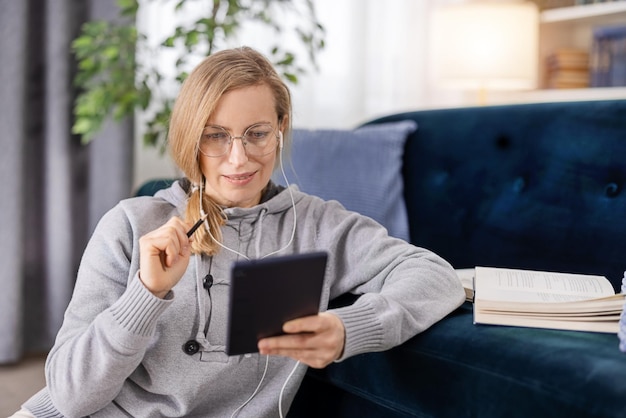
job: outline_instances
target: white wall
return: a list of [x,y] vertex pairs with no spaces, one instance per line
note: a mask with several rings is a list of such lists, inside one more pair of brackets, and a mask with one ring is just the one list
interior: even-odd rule
[[397,0],[383,2],[370,0],[357,0],[338,2],[330,0],[321,0],[316,2],[318,13],[327,30],[327,48],[320,54],[320,71],[305,77],[300,85],[294,88],[294,125],[300,127],[324,127],[351,128],[373,117],[404,110],[414,109],[423,106],[425,102],[426,58],[426,43],[427,1]]
[[[340,0],[315,0],[317,17],[326,29],[326,47],[319,55],[319,71],[301,75],[299,85],[291,87],[294,107],[294,126],[313,128],[352,128],[371,118],[397,112],[453,105],[463,100],[459,95],[433,89],[428,64],[428,19],[431,9],[437,5],[454,0]],[[138,137],[135,153],[134,185],[138,186],[147,179],[179,175],[172,163],[153,149],[144,148],[140,141],[141,119],[138,115]],[[171,29],[173,22],[167,17],[173,14],[164,10],[163,2],[144,1],[138,21],[140,28],[145,28],[156,35],[155,41],[163,37],[157,34]],[[240,35],[238,43],[252,46],[262,51],[268,44],[257,28],[249,28]],[[159,57],[160,62],[167,63],[167,57]]]

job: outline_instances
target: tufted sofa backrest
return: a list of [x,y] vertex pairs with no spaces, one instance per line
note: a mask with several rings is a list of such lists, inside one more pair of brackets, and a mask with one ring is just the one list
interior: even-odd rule
[[606,275],[618,290],[626,264],[626,100],[529,104],[418,111],[392,115],[372,121],[368,124],[410,119],[417,121],[418,129],[406,142],[403,171],[411,241],[415,244],[431,249],[449,260],[456,269],[482,265],[563,271]]

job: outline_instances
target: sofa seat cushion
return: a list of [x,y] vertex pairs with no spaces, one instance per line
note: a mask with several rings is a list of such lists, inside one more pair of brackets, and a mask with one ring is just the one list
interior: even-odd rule
[[608,334],[480,325],[473,325],[471,304],[466,304],[454,313],[404,344],[386,352],[364,354],[330,366],[322,370],[309,370],[310,376],[325,382],[330,382],[348,393],[393,411],[393,416],[448,417],[478,416],[483,417],[626,417],[626,355],[619,351],[617,335]]

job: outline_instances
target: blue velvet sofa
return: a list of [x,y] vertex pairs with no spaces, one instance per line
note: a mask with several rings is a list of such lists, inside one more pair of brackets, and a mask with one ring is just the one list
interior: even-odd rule
[[[626,266],[626,100],[613,100],[495,106],[417,111],[386,116],[367,123],[360,129],[370,136],[338,139],[355,132],[323,131],[295,131],[293,154],[295,173],[290,173],[303,190],[324,195],[330,189],[338,189],[323,197],[340,199],[349,209],[361,211],[382,221],[395,234],[438,253],[459,269],[480,265],[606,275],[618,292]],[[468,302],[426,331],[395,348],[384,352],[360,355],[320,370],[310,369],[288,416],[293,417],[626,417],[626,353],[620,352],[618,335],[472,324],[472,304]],[[360,160],[363,149],[375,149],[372,141],[388,129],[397,134],[385,151],[368,156],[365,180],[354,172],[348,178],[335,171]],[[354,298],[348,295],[336,304],[350,303]],[[392,222],[399,219],[406,224],[406,231]],[[314,146],[334,135],[336,141]]]
[[[390,115],[368,123],[377,124],[410,119],[417,122],[417,130],[406,139],[401,170],[411,243],[431,249],[449,260],[456,269],[482,265],[607,275],[618,292],[626,265],[626,100],[533,104],[420,111]],[[400,346],[386,352],[361,355],[319,370],[310,370],[289,416],[298,417],[626,417],[626,354],[619,351],[617,335],[472,324],[472,303],[467,303],[442,321]]]

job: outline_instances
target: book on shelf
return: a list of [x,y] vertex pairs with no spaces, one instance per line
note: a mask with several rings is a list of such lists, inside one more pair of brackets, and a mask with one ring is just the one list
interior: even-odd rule
[[546,10],[550,9],[566,7],[570,7],[575,5],[577,0],[533,0],[533,2],[537,4],[539,10]]
[[547,56],[546,61],[546,87],[553,89],[585,88],[589,87],[590,76],[589,65],[589,54],[587,50],[575,48],[559,48]]
[[585,88],[589,87],[590,74],[586,71],[560,71],[557,73],[551,75],[546,86],[552,89],[564,89]]
[[624,293],[616,294],[610,282],[605,276],[489,267],[476,267],[474,273],[474,323],[526,327],[610,333],[618,333],[620,316],[624,307]]
[[589,66],[589,54],[586,49],[574,48],[559,48],[547,56],[546,62],[549,69],[556,70],[562,69],[575,70],[588,70]]
[[576,5],[584,5],[602,3],[614,2],[621,1],[625,1],[623,0],[576,0]]
[[611,87],[626,86],[626,25],[614,26],[598,27],[593,30],[593,40],[592,44],[590,65],[591,69],[591,87]]

